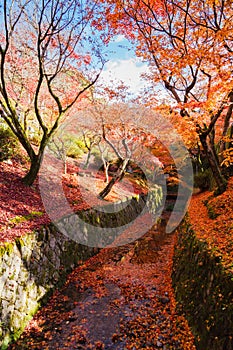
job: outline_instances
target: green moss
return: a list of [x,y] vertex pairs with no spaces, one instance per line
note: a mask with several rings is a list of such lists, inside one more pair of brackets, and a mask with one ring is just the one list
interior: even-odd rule
[[8,253],[6,254],[11,255],[13,253],[14,249],[14,243],[11,243],[7,242],[2,245],[0,245],[0,257],[4,256],[5,253]]
[[20,151],[19,144],[18,140],[11,130],[7,125],[1,125],[0,128],[0,161],[6,160],[10,158],[14,155],[14,156],[20,154]]
[[[26,276],[24,281],[28,298],[33,295],[32,289],[43,287],[43,292],[37,294],[37,298],[41,297],[40,302],[32,303],[33,307],[29,310],[26,311],[27,307],[31,307],[31,303],[22,307],[22,310],[16,309],[23,315],[20,321],[17,318],[18,323],[13,320],[7,320],[7,324],[2,325],[2,335],[0,332],[0,345],[1,349],[8,349],[9,343],[18,339],[24,330],[25,327],[37,311],[41,304],[44,304],[55,288],[59,288],[65,281],[68,272],[82,260],[86,259],[98,251],[89,248],[67,240],[60,245],[58,239],[58,245],[60,250],[58,258],[60,261],[60,267],[59,271],[55,270],[55,266],[48,260],[44,261],[44,266],[40,266],[40,270],[38,274],[38,262],[35,257],[35,263],[30,257],[31,261],[26,261],[27,257],[21,256],[24,264],[23,273]],[[55,252],[49,251],[49,244],[47,245],[41,244],[39,237],[44,241],[50,239],[50,234],[56,237],[57,231],[53,225],[49,225],[46,229],[36,232],[32,232],[18,238],[12,243],[6,243],[0,246],[0,258],[6,254],[10,255],[14,254],[14,249],[17,245],[18,250],[22,253],[24,247],[28,247],[36,256],[37,251],[42,255],[47,254],[48,259],[53,260],[52,256]],[[33,212],[29,215],[40,215],[39,212]],[[51,288],[51,282],[57,285]],[[14,271],[10,278],[14,279]],[[18,317],[18,315],[12,315],[12,317]],[[57,275],[53,281],[54,274]],[[20,221],[22,217],[16,220]],[[30,219],[28,215],[26,219]],[[28,270],[28,274],[24,273]],[[31,275],[33,279],[29,279]],[[25,311],[28,314],[25,316]],[[14,330],[10,331],[11,327]]]
[[1,345],[1,350],[5,350],[9,348],[8,347],[9,344],[12,340],[12,338],[10,334],[8,332],[5,336]]
[[33,211],[28,214],[22,215],[18,215],[11,219],[10,218],[9,224],[12,228],[13,227],[18,224],[23,222],[32,220],[43,215],[45,213],[37,211]]
[[[24,330],[27,325],[36,313],[40,307],[40,303],[38,303],[35,307],[30,310],[29,311],[27,315],[22,319],[20,324],[20,328],[16,330],[14,330],[14,332],[10,337],[10,342],[15,341],[20,337]],[[9,341],[8,342],[9,344]]]
[[33,240],[32,234],[30,233],[31,234],[27,234],[21,237],[18,237],[15,239],[15,243],[20,253],[22,252],[22,247],[28,246],[26,247],[31,247]]

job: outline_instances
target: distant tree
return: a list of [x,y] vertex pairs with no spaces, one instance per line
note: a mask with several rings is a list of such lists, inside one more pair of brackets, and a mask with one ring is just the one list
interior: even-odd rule
[[83,130],[82,135],[84,141],[84,145],[88,152],[87,153],[87,158],[84,167],[84,169],[87,169],[89,165],[91,154],[94,148],[99,145],[101,140],[101,136],[97,133],[93,133],[89,131],[84,131]]
[[[13,1],[3,0],[3,4],[0,9],[1,19],[0,48],[0,115],[8,125],[26,151],[30,159],[30,168],[23,181],[30,186],[35,180],[41,164],[45,148],[50,139],[57,129],[60,123],[64,121],[68,111],[72,113],[77,104],[84,100],[87,96],[89,91],[96,82],[103,66],[103,62],[96,39],[90,28],[90,24],[93,19],[98,2],[88,0],[84,2],[77,0],[68,1],[64,0],[38,0],[17,0]],[[35,132],[38,139],[38,148],[33,147],[32,136]],[[84,52],[84,43],[86,39],[89,52]],[[95,67],[99,67],[98,71],[91,69],[92,62]],[[91,55],[96,55],[93,61]],[[29,123],[31,129],[29,133]]]
[[109,151],[108,146],[107,144],[103,142],[99,142],[98,147],[101,157],[101,158],[103,164],[105,175],[105,181],[108,185],[109,179],[109,170],[110,162],[108,161],[109,155]]
[[[150,146],[156,141],[155,137],[149,141],[151,136],[146,128],[145,130],[141,124],[145,122],[145,117],[146,111],[139,106],[120,102],[108,103],[102,100],[95,100],[88,110],[82,113],[88,113],[89,122],[92,117],[93,122],[91,123],[93,128],[91,132],[98,131],[95,135],[99,135],[98,144],[107,182],[105,188],[99,193],[99,197],[103,199],[110,193],[114,185],[123,179],[126,173],[133,175],[136,168],[140,176],[140,165],[146,169],[150,169],[152,173],[155,172],[159,164],[154,161],[155,157],[150,152]],[[109,176],[109,169],[115,168],[115,172],[111,171],[111,176]],[[83,115],[83,120],[87,119]],[[151,177],[153,180],[153,173]]]

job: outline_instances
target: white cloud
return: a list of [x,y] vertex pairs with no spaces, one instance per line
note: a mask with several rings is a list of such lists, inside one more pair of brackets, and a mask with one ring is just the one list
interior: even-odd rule
[[148,85],[148,81],[147,81],[141,77],[141,74],[148,73],[149,70],[147,65],[141,62],[137,59],[129,58],[131,59],[125,60],[117,59],[119,60],[110,61],[106,64],[105,68],[101,75],[100,79],[100,83],[104,85],[109,87],[116,86],[122,83],[129,87],[129,92],[135,95],[138,95],[142,89]]
[[114,36],[110,41],[112,43],[117,43],[122,42],[126,40],[124,36],[122,35],[116,35],[118,36]]

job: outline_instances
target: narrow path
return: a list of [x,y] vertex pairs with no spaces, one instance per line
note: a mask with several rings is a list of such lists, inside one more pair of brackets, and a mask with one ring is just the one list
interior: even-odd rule
[[107,349],[116,350],[130,349],[135,350],[140,349],[161,349],[166,350],[170,349],[191,350],[195,349],[192,335],[186,321],[182,316],[178,316],[175,311],[175,301],[171,281],[172,259],[175,240],[175,235],[161,235],[157,230],[153,230],[136,242],[120,247],[104,249],[97,255],[89,260],[83,265],[75,269],[69,276],[64,286],[53,294],[47,305],[38,312],[18,341],[8,349],[49,349],[71,350],[78,349]]

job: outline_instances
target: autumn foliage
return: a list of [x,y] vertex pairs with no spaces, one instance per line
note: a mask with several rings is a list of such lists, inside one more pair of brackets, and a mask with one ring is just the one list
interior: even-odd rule
[[[122,0],[78,1],[49,0],[39,5],[37,0],[11,2],[4,0],[4,6],[0,7],[3,17],[0,37],[0,116],[19,140],[28,157],[15,157],[0,163],[0,240],[2,244],[50,222],[42,202],[37,178],[46,149],[59,127],[66,119],[78,114],[78,127],[90,156],[94,145],[98,150],[97,157],[102,158],[104,167],[111,156],[116,156],[124,166],[112,192],[102,195],[109,202],[120,199],[133,188],[136,194],[143,190],[140,181],[134,180],[134,187],[123,177],[133,157],[153,175],[158,168],[153,159],[163,164],[162,173],[171,174],[174,164],[168,146],[175,146],[171,135],[181,135],[184,143],[191,155],[206,160],[214,178],[216,191],[211,193],[207,191],[192,197],[189,210],[190,221],[199,240],[206,241],[209,249],[218,257],[223,267],[232,273],[232,233],[233,209],[232,205],[233,127],[232,119],[233,105],[233,28],[232,23],[233,9],[231,0],[140,0],[126,1]],[[195,350],[194,337],[183,315],[178,315],[171,280],[173,251],[176,238],[174,234],[165,235],[163,224],[167,218],[162,217],[158,227],[152,227],[141,239],[119,248],[106,248],[71,273],[63,287],[52,295],[47,305],[41,309],[28,326],[22,336],[10,349],[73,349],[148,349]],[[121,34],[131,41],[137,56],[150,66],[146,78],[155,88],[151,90],[145,88],[145,93],[131,109],[122,103],[105,106],[106,99],[100,98],[93,101],[93,88],[101,72],[105,60],[94,38],[95,33],[106,46],[113,36]],[[66,174],[61,174],[58,180],[54,174],[55,163],[50,163],[51,174],[47,171],[47,199],[56,201],[56,211],[63,206],[59,191],[61,187],[72,211],[84,210],[99,202],[105,185],[104,173],[100,171],[94,177],[83,168],[83,181],[81,187],[78,182],[79,165],[77,160],[69,160]],[[161,129],[161,140],[153,134],[155,114],[159,115],[157,127]],[[114,89],[104,89],[112,101],[117,95]],[[177,186],[187,179],[178,179],[177,174],[173,179]],[[120,86],[118,97],[125,94],[125,86]],[[90,193],[93,183],[97,186],[97,194]],[[82,196],[84,186],[88,193],[85,201]],[[168,130],[165,120],[171,122],[172,130]],[[180,165],[184,161],[183,152],[179,156]],[[63,159],[58,157],[54,162],[62,164]],[[143,100],[146,109],[138,107]],[[167,148],[163,143],[163,139],[169,143]],[[106,144],[111,147],[112,153],[106,148]],[[69,133],[73,127],[70,122]],[[85,53],[84,46],[89,48]],[[146,128],[141,127],[143,121]]]
[[[84,29],[88,27],[95,11],[95,4],[86,2],[84,7],[75,0],[68,2],[60,0],[55,3],[51,1],[42,2],[38,4],[35,0],[25,1],[17,1],[11,2],[4,0],[0,10],[1,19],[0,48],[0,116],[16,136],[26,151],[30,160],[30,168],[23,181],[28,185],[32,185],[36,178],[40,167],[46,145],[65,118],[68,110],[72,113],[73,106],[87,98],[87,92],[95,83],[103,66],[103,60],[98,50],[94,47],[91,39],[86,37]],[[93,56],[95,56],[95,70],[90,70]],[[91,49],[81,50],[85,43]],[[34,147],[35,138],[38,148]],[[91,59],[90,51],[93,47]]]
[[[233,92],[232,67],[232,11],[231,1],[190,1],[184,0],[178,1],[164,0],[159,2],[138,0],[130,2],[120,1],[116,2],[111,0],[107,1],[106,16],[110,36],[114,34],[124,34],[135,46],[135,53],[151,66],[147,78],[154,83],[155,89],[151,91],[146,91],[149,105],[153,99],[153,94],[162,93],[161,84],[168,93],[164,98],[164,102],[170,109],[179,113],[181,117],[188,117],[191,130],[195,130],[198,141],[195,147],[202,147],[208,160],[219,191],[225,191],[225,182],[220,165],[224,149],[228,147],[223,138],[230,132],[233,106],[232,101]],[[221,138],[221,151],[218,155],[214,146],[219,140],[215,139],[216,128]],[[156,109],[162,103],[157,101]]]

